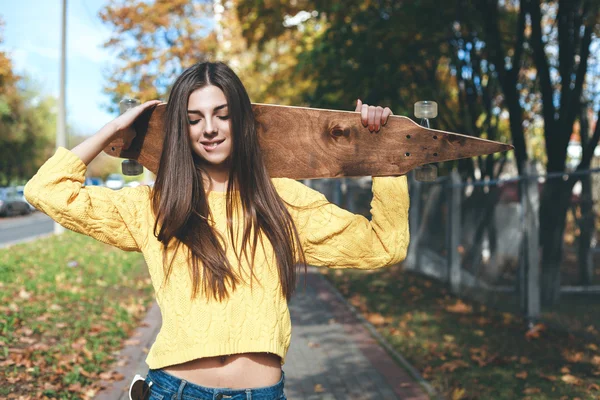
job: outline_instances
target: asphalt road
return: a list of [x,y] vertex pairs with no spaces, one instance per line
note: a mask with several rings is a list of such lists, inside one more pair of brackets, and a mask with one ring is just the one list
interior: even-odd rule
[[0,248],[43,235],[51,234],[54,229],[54,223],[51,218],[40,212],[35,212],[27,216],[23,216],[0,218]]

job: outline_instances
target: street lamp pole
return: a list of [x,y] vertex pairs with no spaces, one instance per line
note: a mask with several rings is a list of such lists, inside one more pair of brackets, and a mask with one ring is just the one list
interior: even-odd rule
[[[56,139],[56,148],[61,147],[66,147],[66,107],[65,103],[66,95],[66,37],[67,15],[67,0],[62,0],[62,11],[61,34],[61,50],[60,73],[60,85],[59,92],[58,113]],[[54,234],[62,234],[65,230],[61,225],[55,222],[54,229]]]

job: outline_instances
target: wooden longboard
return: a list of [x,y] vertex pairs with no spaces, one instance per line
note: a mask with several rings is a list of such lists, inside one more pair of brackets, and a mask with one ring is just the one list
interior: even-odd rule
[[[261,104],[253,104],[260,144],[270,177],[283,177],[299,179],[364,176],[391,176],[402,175],[421,165],[506,151],[512,149],[510,145],[469,136],[421,127],[409,118],[401,116],[390,116],[386,125],[381,127],[380,132],[372,133],[360,123],[360,113],[354,112]],[[161,104],[139,116],[134,125],[136,136],[128,150],[122,150],[122,140],[118,138],[103,151],[116,157],[134,159],[154,173],[158,170],[164,137],[163,120],[167,104]]]

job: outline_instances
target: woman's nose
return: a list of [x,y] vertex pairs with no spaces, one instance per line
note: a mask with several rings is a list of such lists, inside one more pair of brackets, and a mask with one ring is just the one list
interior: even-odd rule
[[206,134],[210,135],[214,135],[216,133],[215,130],[215,124],[209,119],[207,119],[204,127],[205,133]]

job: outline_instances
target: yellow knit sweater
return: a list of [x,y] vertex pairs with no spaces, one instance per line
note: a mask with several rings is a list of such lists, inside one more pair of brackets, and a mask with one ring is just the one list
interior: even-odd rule
[[[148,185],[114,191],[105,187],[82,186],[87,167],[75,154],[64,148],[59,148],[24,188],[26,200],[65,227],[127,251],[142,252],[147,264],[163,320],[162,327],[145,361],[152,370],[200,358],[249,352],[269,352],[279,355],[284,363],[291,337],[291,323],[287,302],[281,291],[275,257],[267,239],[264,247],[257,247],[254,271],[259,283],[238,285],[227,301],[221,302],[201,295],[191,302],[191,278],[188,273],[186,251],[178,250],[169,279],[163,288],[162,245],[153,235],[154,217],[151,205],[151,189]],[[291,205],[308,207],[288,207],[297,227],[308,264],[336,268],[373,269],[390,265],[404,260],[409,242],[408,217],[409,200],[406,177],[373,177],[372,220],[351,213],[327,202],[322,194],[292,179],[271,179],[280,196]],[[225,213],[225,193],[210,192],[209,203],[214,219],[214,225],[228,241]],[[227,255],[238,276],[249,283],[248,265],[238,265],[231,246],[227,246]]]

